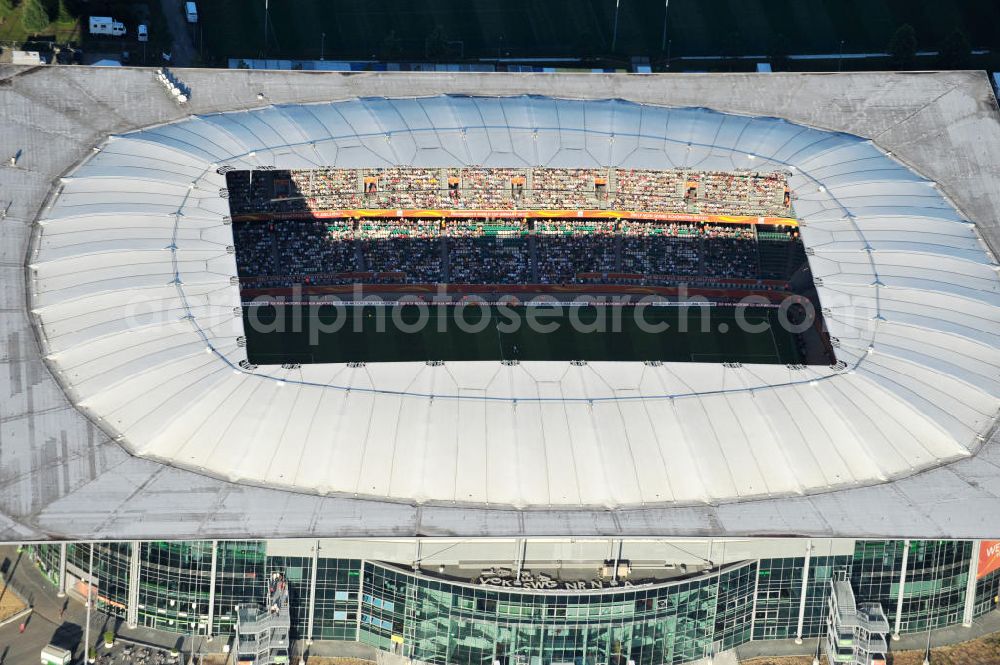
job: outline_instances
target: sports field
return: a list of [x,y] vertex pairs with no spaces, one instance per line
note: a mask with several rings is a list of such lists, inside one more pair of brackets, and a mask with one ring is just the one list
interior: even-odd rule
[[463,307],[317,306],[268,305],[244,308],[244,324],[249,362],[260,365],[358,362],[548,360],[780,363],[800,363],[793,336],[781,328],[777,309],[718,307],[515,307],[473,306]]
[[616,0],[462,0],[380,0],[372,3],[353,0],[270,0],[270,25],[266,49],[264,39],[264,0],[201,0],[199,7],[205,31],[205,49],[218,61],[230,57],[319,58],[322,46],[326,59],[375,59],[403,61],[494,59],[498,56],[578,56],[643,55],[658,59],[669,46],[672,57],[837,53],[842,39],[845,52],[883,51],[895,30],[905,22],[915,26],[918,49],[935,50],[955,27],[963,30],[974,48],[1000,48],[1000,4],[994,0],[690,0],[671,0],[666,14],[664,0],[620,0],[616,47],[611,49]]

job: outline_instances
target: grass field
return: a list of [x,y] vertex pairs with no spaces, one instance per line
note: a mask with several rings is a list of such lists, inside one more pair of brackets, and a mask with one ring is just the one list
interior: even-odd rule
[[[592,360],[689,362],[799,363],[793,336],[781,329],[775,309],[746,309],[745,320],[753,324],[766,324],[759,333],[741,330],[734,307],[715,307],[704,317],[702,308],[644,307],[642,321],[659,327],[645,330],[636,317],[636,307],[585,307],[571,313],[567,309],[512,307],[503,312],[494,307],[453,307],[427,308],[426,324],[417,328],[421,313],[415,308],[344,307],[339,312],[331,306],[262,306],[244,308],[244,324],[249,361],[254,364],[430,361],[521,360]],[[553,332],[540,332],[538,324],[558,326]],[[603,317],[605,333],[596,328],[599,315]],[[535,316],[536,328],[528,324],[528,316]],[[458,317],[468,324],[463,330]],[[516,318],[521,325],[510,324]]]
[[[605,56],[611,54],[615,0],[379,0],[364,2],[341,0],[270,0],[270,40],[264,49],[264,0],[201,0],[199,8],[205,28],[206,47],[216,58],[269,56],[291,58],[319,58],[324,31],[326,58],[418,60],[496,58],[498,52],[515,56]],[[812,53],[837,53],[843,39],[845,52],[883,51],[896,28],[905,22],[915,26],[919,49],[935,50],[954,28],[962,28],[975,48],[1000,49],[1000,3],[992,0],[695,0],[671,0],[667,20],[671,56]],[[616,54],[661,57],[663,50],[664,0],[621,0]],[[428,48],[428,38],[439,25],[441,29]]]

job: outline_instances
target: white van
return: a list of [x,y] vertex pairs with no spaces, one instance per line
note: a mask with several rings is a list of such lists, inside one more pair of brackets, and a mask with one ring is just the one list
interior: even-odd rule
[[191,1],[185,2],[185,10],[186,18],[188,23],[196,24],[198,21],[198,17],[196,3]]
[[139,42],[148,42],[148,26],[145,24],[139,24],[137,28],[137,38]]

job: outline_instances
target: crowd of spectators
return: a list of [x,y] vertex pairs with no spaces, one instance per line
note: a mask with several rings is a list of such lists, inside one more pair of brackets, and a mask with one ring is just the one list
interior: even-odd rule
[[801,242],[796,242],[798,235],[797,231],[788,233],[774,232],[767,232],[759,233],[757,245],[759,272],[761,279],[785,279],[798,267],[807,263],[804,248]]
[[702,213],[713,214],[738,214],[755,215],[784,214],[788,207],[784,197],[787,187],[787,179],[782,173],[761,173],[741,171],[731,172],[713,171],[690,175],[689,180],[697,183],[696,194],[688,199],[688,204]]
[[519,236],[512,237],[496,236],[475,236],[468,235],[447,238],[448,274],[449,282],[460,284],[524,284],[533,282],[531,255],[528,238]]
[[279,246],[280,267],[283,275],[310,275],[328,273],[349,272],[357,269],[356,254],[353,243],[343,241],[350,236],[339,226],[331,228],[328,223],[320,221],[280,224],[280,232],[276,233]]
[[795,232],[765,231],[767,238],[759,240],[753,227],[745,225],[601,219],[492,220],[474,219],[365,219],[350,220],[265,222],[237,222],[234,227],[239,274],[244,283],[259,286],[336,283],[358,280],[390,283],[557,284],[629,279],[657,282],[682,277],[757,279],[785,279],[805,258]]
[[442,226],[440,221],[436,219],[407,219],[405,220],[362,220],[357,223],[354,236],[361,239],[412,238],[427,239],[432,239],[440,236]]
[[277,253],[275,245],[276,240],[274,232],[275,222],[247,222],[234,225],[234,238],[238,271],[240,276],[256,276],[275,275],[279,273],[275,260]]
[[571,220],[535,220],[534,225],[534,232],[539,235],[587,235],[591,234],[606,235],[615,235],[618,231],[619,222],[612,220],[589,220],[585,221]]
[[728,236],[711,236],[711,240],[703,243],[704,249],[702,253],[704,263],[702,270],[703,274],[750,279],[755,278],[758,274],[758,267],[756,243],[743,238]]
[[536,168],[531,171],[530,200],[535,208],[568,209],[586,207],[594,207],[597,203],[596,183],[598,178],[606,178],[607,172],[594,169]]
[[460,196],[452,197],[451,208],[496,210],[513,209],[524,204],[523,195],[523,187],[519,189],[515,184],[515,180],[524,176],[518,170],[506,168],[469,168],[454,171],[451,176],[460,179]]
[[[360,245],[366,272],[376,273],[372,280],[381,282],[436,283],[443,281],[441,244],[439,238],[394,236],[372,238],[361,240]],[[386,273],[381,276],[377,273]]]
[[686,212],[686,205],[683,198],[685,181],[684,172],[676,170],[660,171],[628,169],[616,169],[616,182],[615,207],[620,210],[652,210],[670,212]]
[[617,271],[616,237],[612,235],[594,234],[576,236],[562,235],[537,236],[538,280],[540,284],[554,284],[578,281],[578,273],[608,273]]
[[678,222],[638,221],[624,220],[619,223],[622,235],[627,236],[665,236],[682,237],[702,235],[703,224],[688,222]]
[[269,171],[232,171],[226,174],[227,187],[226,191],[231,213],[237,215],[252,213],[277,213],[283,211],[283,201],[275,201],[273,179],[273,172]]
[[444,234],[450,237],[472,237],[491,236],[514,237],[528,234],[528,227],[523,221],[507,220],[457,219],[450,219],[445,222],[443,229]]
[[358,172],[353,170],[335,169],[300,170],[290,171],[292,189],[290,196],[304,196],[309,208],[314,210],[329,209],[354,209],[364,205],[362,190]]
[[324,169],[281,171],[230,171],[226,178],[232,214],[265,213],[369,208],[382,209],[587,209],[596,207],[646,211],[783,216],[790,213],[786,172],[668,170],[568,168],[447,168],[397,167],[381,169]]
[[640,235],[623,237],[621,254],[622,260],[621,273],[638,274],[654,276],[693,276],[699,274],[700,264],[700,244],[696,236],[681,236],[662,234],[655,235]]
[[438,208],[445,204],[441,196],[445,194],[447,179],[441,180],[441,169],[409,167],[396,167],[369,173],[368,178],[376,178],[374,191],[371,191],[371,180],[367,182],[365,194],[366,204],[370,202],[379,204],[368,207],[401,208],[405,209]]

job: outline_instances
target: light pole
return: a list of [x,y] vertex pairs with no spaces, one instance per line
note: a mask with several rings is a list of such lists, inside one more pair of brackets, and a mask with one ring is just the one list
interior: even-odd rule
[[667,35],[667,21],[669,6],[669,0],[665,0],[665,4],[663,26],[661,44],[661,52],[666,51]]
[[191,639],[191,644],[189,665],[195,665],[195,645],[197,640],[196,635],[197,626],[196,611],[196,603],[191,601],[191,613],[190,618],[192,630]]
[[620,4],[620,0],[616,0],[616,4],[614,18],[613,33],[612,46],[611,45],[612,54],[616,49],[618,24]]
[[265,58],[267,54],[267,36],[268,30],[269,8],[269,0],[264,0],[265,7],[264,28],[264,39],[263,50]]
[[89,552],[87,590],[85,627],[84,652],[84,658],[85,662],[90,662],[90,654],[91,644],[90,635],[91,613],[93,578],[93,553],[94,543],[90,543]]
[[324,60],[325,50],[325,33],[324,31],[321,35],[321,54],[320,61]]
[[[922,665],[930,665],[931,645],[931,628],[932,614],[936,606],[936,594],[932,591],[931,596],[928,600],[926,617],[927,631],[925,650]],[[939,563],[942,546],[941,541],[937,541],[937,545],[934,560],[934,575],[940,575]]]

